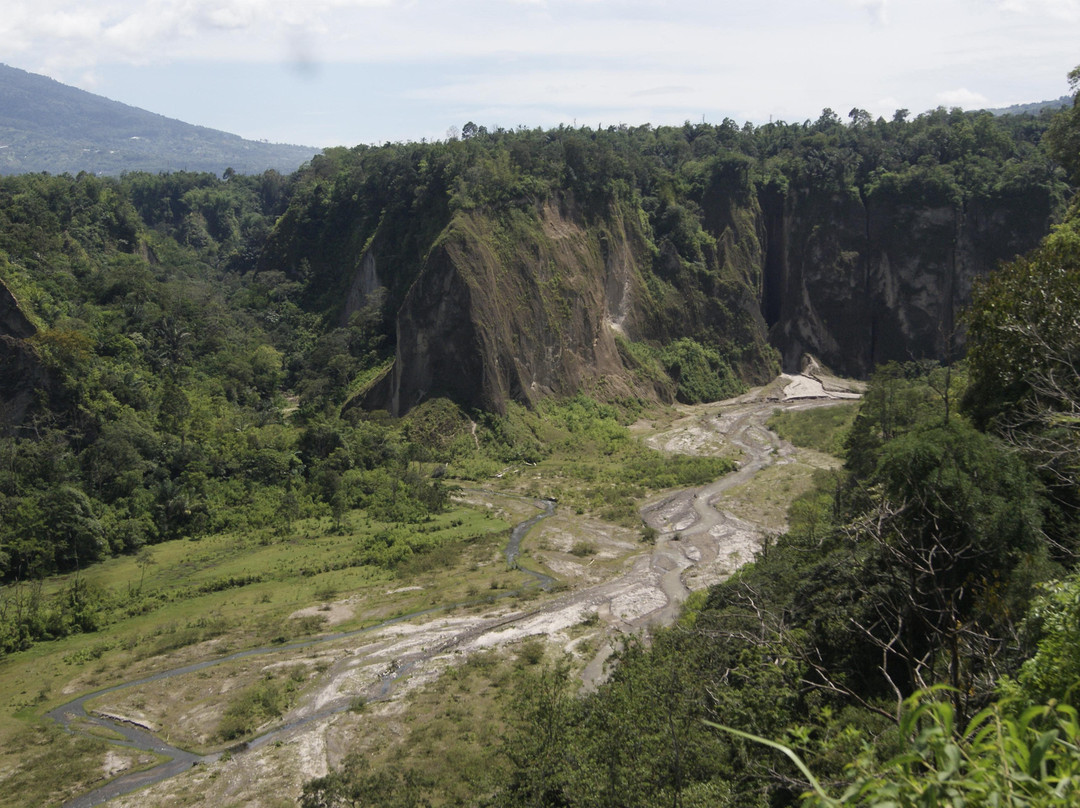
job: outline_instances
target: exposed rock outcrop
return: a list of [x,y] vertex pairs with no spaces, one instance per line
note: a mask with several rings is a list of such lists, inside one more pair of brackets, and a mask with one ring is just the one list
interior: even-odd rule
[[551,202],[539,209],[500,220],[474,212],[457,215],[434,248],[397,314],[397,352],[393,371],[377,394],[393,413],[404,413],[426,398],[445,395],[464,405],[504,411],[509,399],[532,404],[548,394],[565,395],[603,385],[608,393],[657,395],[655,387],[646,390],[623,363],[615,337],[639,333],[641,282],[633,235],[615,215],[601,232],[586,228],[570,212]]
[[346,325],[353,314],[361,310],[368,305],[382,302],[386,292],[386,287],[380,279],[377,266],[376,251],[373,246],[369,246],[363,253],[354,272],[340,317],[341,325]]
[[0,432],[7,433],[23,421],[29,407],[33,404],[37,390],[46,382],[46,372],[36,351],[28,341],[36,332],[36,328],[23,312],[16,298],[4,282],[0,279]]
[[[958,358],[963,353],[961,314],[977,278],[1039,243],[1061,205],[1060,189],[1032,182],[965,185],[920,165],[874,175],[860,186],[796,170],[763,180],[758,162],[723,151],[693,166],[691,188],[650,187],[648,199],[632,188],[589,192],[589,183],[550,184],[534,196],[513,184],[513,164],[476,160],[465,174],[441,173],[422,161],[402,164],[396,181],[374,183],[375,173],[337,173],[332,191],[317,184],[279,220],[259,267],[282,271],[305,284],[304,306],[333,313],[342,327],[359,311],[395,348],[393,366],[351,401],[401,415],[429,397],[446,396],[467,407],[503,411],[510,400],[532,405],[544,396],[588,391],[602,396],[641,395],[669,401],[681,380],[679,368],[660,365],[661,349],[688,337],[710,350],[746,382],[765,381],[781,369],[798,373],[800,357],[812,353],[837,372],[862,377],[887,360]],[[567,178],[580,177],[568,156]],[[430,173],[423,184],[413,184],[422,168]]]
[[768,234],[763,309],[770,326],[770,340],[781,352],[785,370],[796,372],[801,356],[812,352],[840,373],[865,377],[878,363],[925,358],[942,360],[962,356],[963,335],[958,318],[970,300],[973,282],[1003,262],[1034,248],[1049,229],[1054,214],[1048,198],[1023,197],[965,201],[942,199],[922,204],[885,192],[865,198],[858,195],[823,195],[805,191],[766,199]]
[[[963,339],[957,320],[977,277],[1034,246],[1049,227],[1053,212],[1047,199],[917,203],[884,191],[869,198],[795,190],[783,195],[753,191],[746,182],[718,176],[702,199],[702,225],[715,242],[705,246],[694,273],[672,243],[662,245],[658,259],[650,254],[641,227],[614,209],[603,222],[585,223],[569,201],[495,216],[479,211],[459,212],[439,237],[396,314],[397,351],[393,370],[367,395],[365,404],[403,414],[427,397],[447,396],[466,406],[502,411],[510,399],[533,405],[542,396],[590,389],[671,399],[671,386],[643,379],[620,352],[616,337],[664,342],[689,334],[715,333],[744,349],[737,370],[749,380],[769,374],[767,340],[780,351],[784,369],[797,373],[802,356],[813,353],[838,372],[862,377],[883,361],[960,356]],[[352,278],[351,307],[380,285],[370,249]]]

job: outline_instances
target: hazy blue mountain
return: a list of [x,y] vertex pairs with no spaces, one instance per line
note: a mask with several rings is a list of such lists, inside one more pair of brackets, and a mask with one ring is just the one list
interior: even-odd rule
[[178,121],[71,87],[46,77],[0,64],[0,175],[32,172],[118,174],[127,171],[206,171],[220,174],[228,167],[239,173],[260,173],[269,169],[291,173],[321,150],[315,148],[247,140],[231,134]]
[[1058,109],[1071,105],[1073,100],[1071,96],[1065,95],[1056,99],[1022,104],[1016,104],[1006,107],[989,109],[988,111],[996,115],[1003,115],[1007,114],[1011,115],[1026,114],[1038,115],[1044,110],[1056,111]]

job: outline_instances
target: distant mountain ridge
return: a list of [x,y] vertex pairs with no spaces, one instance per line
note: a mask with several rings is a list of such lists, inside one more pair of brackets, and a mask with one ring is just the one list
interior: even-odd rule
[[0,175],[45,171],[53,174],[86,172],[114,176],[126,171],[203,171],[220,174],[227,168],[249,175],[272,169],[289,174],[322,150],[316,148],[245,140],[239,136],[175,120],[99,96],[23,70],[0,64]]
[[1044,110],[1054,111],[1071,105],[1074,99],[1068,95],[1064,95],[1056,99],[1037,102],[1017,104],[1006,107],[993,108],[986,110],[995,115],[1014,115],[1025,114],[1038,115]]

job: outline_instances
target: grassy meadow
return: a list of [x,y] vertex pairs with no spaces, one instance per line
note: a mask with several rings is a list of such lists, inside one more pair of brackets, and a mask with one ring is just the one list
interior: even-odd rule
[[[523,586],[528,579],[519,571],[508,569],[501,555],[509,528],[531,505],[508,499],[506,509],[458,505],[422,524],[407,526],[418,548],[390,565],[364,562],[369,547],[401,540],[402,527],[371,521],[361,512],[350,513],[338,526],[329,518],[296,521],[287,531],[263,530],[160,543],[143,555],[114,558],[78,574],[78,583],[102,604],[100,630],[36,644],[26,651],[8,655],[0,663],[0,806],[56,803],[105,777],[102,760],[114,753],[107,740],[68,735],[42,714],[76,696],[171,668],[249,648],[289,644],[325,633],[356,630],[402,614],[482,597],[480,593]],[[314,668],[287,669],[272,682],[260,682],[254,666],[236,662],[212,673],[231,683],[204,702],[205,725],[194,722],[172,742],[199,752],[219,748],[246,736],[287,707],[317,672]],[[90,705],[101,709],[122,707],[143,717],[149,726],[165,724],[193,709],[186,697],[212,674],[204,671],[142,688],[127,689]],[[39,596],[49,598],[73,587],[75,574],[45,580]],[[348,597],[347,615],[335,610],[331,627],[331,603]],[[135,755],[134,765],[150,765]]]

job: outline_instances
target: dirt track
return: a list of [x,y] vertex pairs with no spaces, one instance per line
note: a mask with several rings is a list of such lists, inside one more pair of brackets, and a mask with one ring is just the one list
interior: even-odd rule
[[[326,668],[316,685],[276,728],[256,739],[226,762],[217,755],[193,759],[199,764],[136,793],[114,798],[112,806],[220,805],[224,804],[271,805],[283,795],[297,795],[303,781],[325,774],[340,755],[344,732],[334,727],[359,696],[386,712],[400,708],[402,694],[430,680],[470,651],[509,644],[539,634],[573,651],[576,642],[565,633],[594,616],[600,651],[590,654],[582,676],[587,688],[604,678],[604,663],[617,636],[673,623],[689,592],[723,579],[754,555],[764,531],[716,508],[713,503],[728,489],[746,483],[764,467],[788,460],[794,451],[763,426],[775,408],[801,408],[831,404],[837,397],[809,377],[783,377],[770,387],[727,402],[684,410],[686,415],[662,433],[646,438],[657,449],[688,454],[711,454],[738,449],[742,456],[738,470],[708,485],[661,496],[645,504],[641,517],[659,533],[651,551],[631,552],[622,570],[608,578],[557,595],[524,611],[518,601],[495,602],[480,615],[445,614],[395,623],[297,648],[295,657]],[[67,804],[75,808],[100,804],[110,795],[103,790]],[[281,664],[283,649],[267,649],[267,664]],[[785,388],[796,397],[786,399]]]

